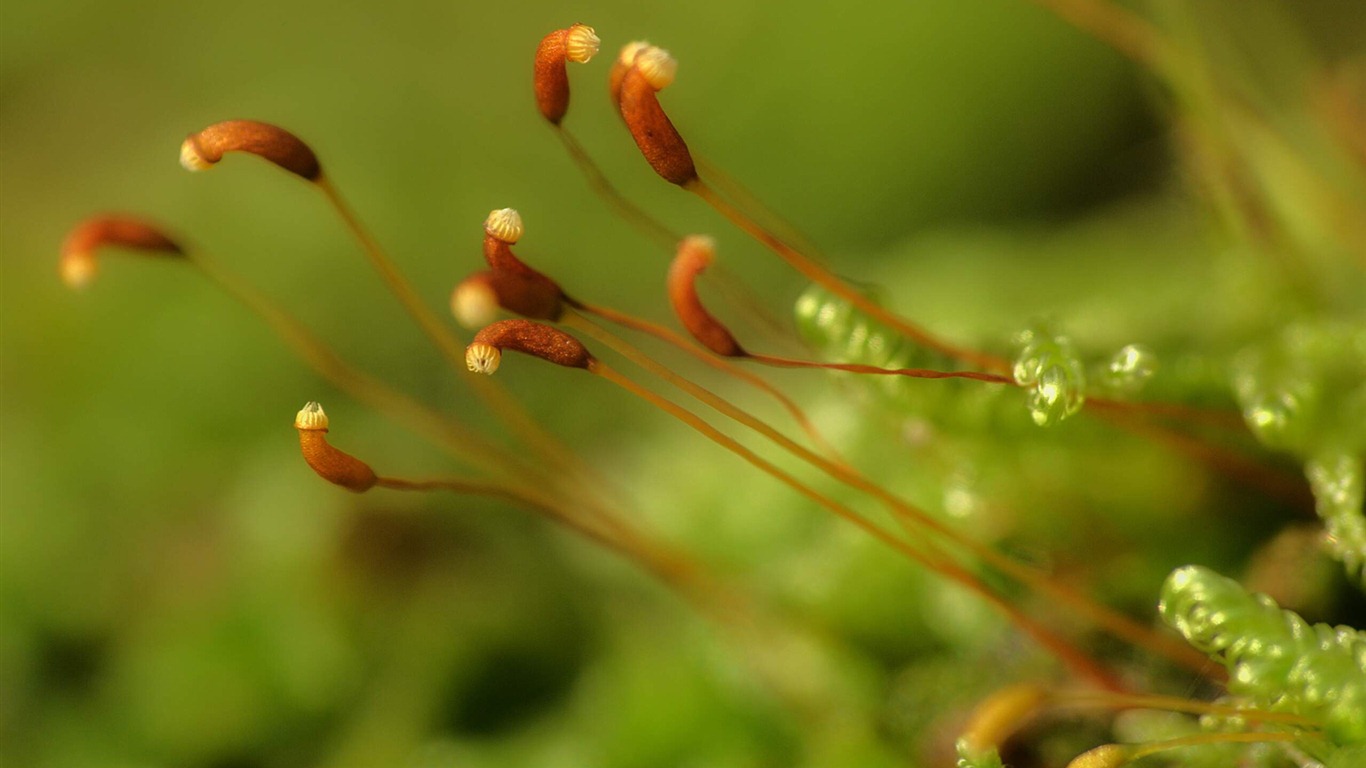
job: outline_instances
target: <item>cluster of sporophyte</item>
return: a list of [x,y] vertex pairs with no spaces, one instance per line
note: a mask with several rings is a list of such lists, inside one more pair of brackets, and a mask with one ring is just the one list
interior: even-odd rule
[[[1361,756],[1366,740],[1366,641],[1356,629],[1315,626],[1201,567],[1179,568],[1162,591],[1162,616],[1190,645],[1133,613],[1107,605],[1037,558],[1026,558],[964,529],[951,518],[981,497],[944,494],[944,509],[932,509],[869,470],[764,373],[772,368],[830,371],[832,386],[872,384],[888,395],[869,418],[914,416],[922,442],[945,439],[993,453],[1048,438],[1027,430],[1081,420],[1100,433],[1128,434],[1266,497],[1298,505],[1311,489],[1331,552],[1358,583],[1366,556],[1366,524],[1361,511],[1366,426],[1366,327],[1327,298],[1271,342],[1246,343],[1237,354],[1186,348],[1158,352],[1168,340],[1133,340],[1107,353],[1093,354],[1050,323],[1037,323],[1008,342],[975,346],[950,340],[888,308],[825,266],[825,259],[715,167],[696,158],[658,97],[676,78],[678,63],[667,51],[644,42],[629,42],[610,62],[610,101],[645,160],[662,179],[696,197],[811,281],[794,312],[810,354],[790,357],[760,350],[764,342],[744,339],[704,300],[698,282],[719,254],[717,235],[675,233],[615,188],[565,125],[570,101],[569,63],[588,63],[600,50],[595,29],[578,23],[545,36],[534,53],[533,88],[537,107],[602,201],[673,254],[666,299],[681,330],[573,295],[513,252],[528,230],[516,209],[498,206],[483,221],[482,248],[486,266],[453,286],[450,309],[459,323],[477,329],[468,342],[442,314],[428,307],[346,201],[310,146],[286,129],[254,120],[228,120],[188,135],[179,152],[185,169],[206,171],[231,153],[250,153],[318,189],[412,319],[512,438],[513,448],[357,367],[283,307],[192,246],[137,216],[98,216],[76,227],[61,251],[61,275],[76,288],[92,280],[100,248],[114,246],[166,257],[196,269],[262,319],[317,374],[357,401],[388,415],[445,451],[464,471],[451,477],[409,478],[381,473],[327,440],[331,424],[319,403],[309,401],[294,419],[303,458],[319,477],[348,491],[444,492],[500,498],[550,519],[614,551],[654,576],[712,622],[775,697],[799,712],[819,712],[829,703],[786,670],[772,648],[820,640],[811,627],[784,617],[692,553],[666,543],[604,489],[601,471],[567,448],[491,378],[509,350],[590,376],[646,402],[929,574],[969,593],[1055,661],[1040,680],[1006,685],[983,699],[961,727],[957,748],[960,766],[994,766],[1030,739],[1029,721],[1063,722],[1059,713],[1153,710],[1180,714],[1193,732],[1090,747],[1069,741],[1075,768],[1115,767],[1169,750],[1191,761],[1227,759],[1231,748],[1259,761],[1342,766]],[[1152,71],[1176,90],[1190,86],[1178,73],[1189,52],[1141,18],[1102,3],[1046,3]],[[635,345],[622,331],[662,343],[776,402],[785,416],[776,424]],[[1321,268],[1330,280],[1363,268],[1359,225],[1343,225],[1347,264]],[[1185,669],[1179,691],[1200,677],[1227,693],[1213,700],[1164,694],[1174,668]],[[1308,483],[1267,455],[1267,448],[1289,452],[1304,465]],[[655,391],[669,386],[708,408],[705,415]],[[1203,368],[1178,364],[1193,359],[1220,360]],[[1232,205],[1275,207],[1239,196]],[[1193,146],[1209,137],[1189,125]],[[986,438],[1001,428],[1015,441]]]

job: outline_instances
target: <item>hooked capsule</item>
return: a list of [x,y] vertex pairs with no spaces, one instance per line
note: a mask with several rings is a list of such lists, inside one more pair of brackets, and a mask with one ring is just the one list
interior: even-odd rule
[[230,120],[213,124],[196,133],[190,134],[180,146],[180,164],[189,171],[202,171],[216,165],[227,152],[244,152],[256,155],[308,181],[317,181],[322,175],[321,166],[314,152],[298,137],[283,128],[255,120]]
[[329,419],[319,403],[311,400],[296,415],[294,426],[299,432],[301,453],[311,468],[324,480],[357,493],[367,491],[378,482],[378,478],[368,464],[330,445],[325,436],[329,429]]
[[185,256],[184,252],[178,244],[153,226],[135,218],[119,215],[102,215],[89,218],[77,225],[68,235],[62,244],[59,261],[59,270],[63,281],[70,287],[79,289],[90,283],[98,271],[97,250],[109,246],[123,247],[174,256]]
[[659,104],[656,92],[673,82],[677,69],[677,61],[667,51],[656,46],[650,46],[639,51],[622,78],[619,96],[619,111],[640,150],[653,169],[667,181],[684,187],[698,179],[695,164],[685,142]]
[[590,369],[597,361],[578,340],[568,334],[541,323],[523,319],[511,319],[496,322],[480,330],[466,350],[466,365],[473,373],[492,374],[499,368],[502,350],[508,349],[537,357],[560,366]]
[[592,27],[577,23],[567,28],[552,32],[542,39],[536,54],[533,73],[533,86],[538,109],[549,122],[558,126],[568,111],[570,93],[567,72],[567,62],[586,63],[599,51],[600,41]]

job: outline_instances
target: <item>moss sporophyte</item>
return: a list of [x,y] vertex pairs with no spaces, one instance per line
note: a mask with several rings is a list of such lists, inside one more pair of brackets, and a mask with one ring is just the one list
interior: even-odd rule
[[[1366,637],[1351,627],[1316,626],[1200,566],[1179,567],[1161,591],[1161,617],[1179,636],[1154,624],[1158,585],[1146,610],[1113,606],[1036,554],[961,526],[952,518],[970,503],[945,491],[941,510],[868,469],[768,375],[773,367],[826,376],[829,387],[868,388],[893,396],[861,404],[876,418],[909,419],[931,434],[970,433],[961,445],[995,447],[1049,440],[1063,456],[1096,449],[1066,430],[1077,424],[1179,456],[1208,476],[1295,511],[1313,494],[1323,541],[1354,585],[1360,585],[1366,545],[1361,507],[1366,441],[1366,333],[1358,316],[1325,298],[1271,341],[1246,341],[1241,330],[1209,346],[1133,337],[1117,350],[1088,350],[1050,321],[976,346],[934,332],[935,317],[906,318],[842,277],[774,215],[692,150],[660,99],[679,77],[679,63],[662,47],[628,42],[609,65],[609,101],[652,171],[709,206],[729,226],[704,234],[677,233],[615,187],[566,125],[570,112],[570,63],[589,64],[600,49],[595,29],[576,23],[535,41],[532,86],[536,106],[602,202],[673,256],[656,318],[637,317],[566,292],[557,280],[518,258],[513,247],[537,236],[514,207],[495,208],[470,238],[481,237],[486,266],[455,284],[449,305],[456,321],[477,330],[468,344],[449,320],[430,308],[348,204],[310,146],[289,130],[254,120],[228,120],[188,135],[179,152],[185,169],[204,172],[235,152],[261,157],[317,189],[412,319],[498,424],[498,435],[481,431],[358,368],[292,314],[180,237],[133,215],[95,216],[75,228],[61,250],[60,275],[75,288],[94,278],[97,252],[109,247],[167,257],[197,270],[259,317],[305,364],[347,396],[400,422],[450,455],[466,474],[414,479],[388,475],[381,455],[371,464],[332,445],[329,420],[319,403],[309,401],[294,419],[303,458],[319,477],[352,493],[436,492],[497,497],[565,526],[657,577],[729,639],[755,679],[796,712],[820,711],[825,703],[765,657],[767,644],[819,638],[813,623],[787,618],[695,553],[666,541],[604,489],[603,472],[567,447],[491,377],[509,350],[569,369],[564,386],[606,386],[655,407],[942,583],[957,585],[1053,661],[1033,680],[1005,680],[957,723],[959,766],[1001,765],[1003,755],[1027,765],[1038,722],[1066,732],[1073,767],[1121,766],[1150,754],[1178,754],[1195,765],[1237,759],[1345,767],[1366,741]],[[771,356],[727,326],[721,314],[745,311],[732,300],[714,313],[697,283],[736,232],[753,239],[811,282],[795,309],[807,356]],[[1098,2],[1041,2],[1177,90],[1187,86],[1182,65],[1192,54],[1159,27],[1118,7]],[[1174,712],[1188,726],[1185,733],[1141,733],[1126,743],[1098,744],[1094,717],[1067,731],[1083,712]],[[738,400],[754,388],[781,407],[784,420],[773,424]],[[609,326],[661,343],[685,361],[657,359]],[[735,388],[723,394],[694,380],[693,363],[721,373]],[[1194,358],[1225,374],[1215,380],[1178,375]],[[709,408],[705,415],[656,392],[661,383]],[[1214,93],[1212,105],[1254,110],[1236,94]],[[1341,233],[1346,255],[1363,244],[1351,228]],[[1254,198],[1240,216],[1277,214]],[[1304,468],[1304,477],[1285,467],[1287,455]],[[733,279],[709,274],[704,289]],[[1360,183],[1366,165],[1349,167]],[[1006,437],[992,434],[1010,418]]]

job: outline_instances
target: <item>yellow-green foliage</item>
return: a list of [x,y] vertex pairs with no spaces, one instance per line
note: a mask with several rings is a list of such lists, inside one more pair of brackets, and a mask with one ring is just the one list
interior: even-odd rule
[[1301,715],[1323,725],[1322,736],[1306,731],[1303,745],[1314,754],[1330,754],[1334,748],[1359,745],[1366,741],[1366,634],[1351,627],[1309,623],[1293,612],[1281,609],[1268,596],[1248,593],[1238,583],[1200,566],[1187,566],[1174,571],[1163,586],[1160,609],[1163,619],[1195,646],[1229,669],[1229,692],[1258,707]]

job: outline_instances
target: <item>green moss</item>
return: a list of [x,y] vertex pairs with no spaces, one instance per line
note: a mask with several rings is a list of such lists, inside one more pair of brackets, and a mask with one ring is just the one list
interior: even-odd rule
[[1301,747],[1319,756],[1331,755],[1334,749],[1366,743],[1366,633],[1349,627],[1309,623],[1293,612],[1281,609],[1269,597],[1248,593],[1234,581],[1199,566],[1187,566],[1174,571],[1163,586],[1160,609],[1163,619],[1196,647],[1229,670],[1229,692],[1258,708],[1295,713],[1323,726],[1323,732],[1302,731]]

